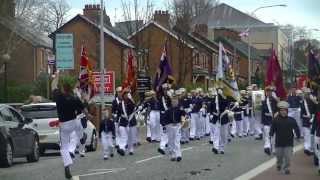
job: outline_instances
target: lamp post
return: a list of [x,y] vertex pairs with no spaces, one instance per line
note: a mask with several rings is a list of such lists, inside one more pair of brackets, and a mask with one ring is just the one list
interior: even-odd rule
[[7,82],[7,64],[8,62],[11,58],[11,56],[7,53],[2,55],[2,59],[4,60],[3,67],[4,65],[4,101],[7,102],[8,102],[8,97]]
[[[247,27],[248,35],[248,83],[250,87],[251,84],[251,47],[250,32],[249,34],[250,30],[250,26],[249,23]],[[287,7],[287,5],[285,4],[278,4],[276,5],[262,6],[257,8],[250,13],[253,16],[255,12],[256,12],[261,9],[263,9],[275,7]]]

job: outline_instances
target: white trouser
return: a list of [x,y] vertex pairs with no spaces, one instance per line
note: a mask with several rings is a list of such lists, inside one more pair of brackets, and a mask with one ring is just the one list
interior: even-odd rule
[[117,122],[115,122],[115,137],[116,135],[115,139],[115,143],[118,147],[119,145],[120,140],[119,133],[119,123]]
[[181,156],[181,151],[180,144],[181,134],[180,130],[181,126],[179,122],[178,124],[170,124],[167,126],[168,130],[167,129],[168,135],[168,146],[169,152],[172,158],[182,157]]
[[263,129],[264,127],[264,147],[265,149],[268,148],[270,149],[271,147],[271,141],[269,133],[270,133],[270,129],[271,127],[267,125],[264,125]]
[[126,150],[126,146],[128,142],[128,137],[129,127],[119,126],[119,135],[118,133],[119,137],[118,135],[119,141],[119,148],[123,150]]
[[309,150],[310,152],[311,148],[311,141],[310,128],[306,127],[303,127],[304,144],[304,148],[305,150]]
[[316,136],[315,137],[315,155],[317,156],[318,160],[318,168],[320,171],[320,137]]
[[160,138],[160,111],[158,111],[152,110],[150,113],[150,122],[151,138],[153,140],[158,140],[159,142]]
[[301,133],[302,131],[303,133],[302,122],[300,115],[300,108],[289,108],[288,111],[288,116],[289,116],[295,119]]
[[167,126],[166,124],[165,129],[166,130],[162,130],[164,129],[162,125],[161,124],[160,133],[161,136],[160,141],[160,149],[164,150],[166,149],[166,145],[168,142],[168,137],[167,130],[168,132]]
[[135,126],[131,126],[133,127],[129,127],[128,130],[128,142],[127,140],[128,150],[129,152],[133,152],[134,150],[134,144],[137,143],[137,127]]
[[190,128],[190,138],[195,138],[197,134],[196,135],[197,131],[197,124],[199,121],[199,113],[191,113]]
[[217,123],[213,126],[215,126],[214,131],[214,136],[213,147],[216,149],[220,151],[224,151],[224,148],[227,141],[228,124],[224,125],[219,125],[221,124]]
[[205,134],[205,129],[206,117],[203,117],[201,114],[199,117],[199,120],[196,126],[197,127],[197,131],[196,129],[197,133],[196,132],[197,136],[198,137],[203,137]]
[[189,124],[187,126],[183,127],[181,127],[181,141],[186,142],[190,141],[189,140],[190,129]]
[[249,132],[250,127],[249,116],[244,116],[243,121],[243,128],[242,126],[243,130],[244,135],[247,135]]
[[243,127],[244,123],[243,122],[245,121],[241,120],[240,121],[236,121],[236,132],[238,136],[242,136],[243,134]]
[[83,125],[82,127],[81,121],[80,119],[76,119],[76,128],[71,134],[69,148],[69,152],[75,153],[75,151],[78,145],[78,149],[79,153],[85,153],[85,141],[84,144],[81,144],[79,140],[83,138],[84,130]]
[[147,120],[146,123],[146,137],[149,138],[147,137],[151,138],[151,133],[150,120]]
[[231,129],[230,133],[234,136],[236,134],[237,130],[237,127],[235,119],[234,121],[232,121],[231,125]]
[[101,134],[101,141],[103,148],[103,155],[104,157],[108,157],[112,152],[113,154],[113,143],[112,134],[111,132],[107,133],[103,132]]
[[[71,135],[75,130],[76,136],[76,138],[81,136],[81,132],[78,130],[80,129],[79,124],[76,119],[60,123],[60,142],[61,144],[60,151],[63,161],[65,167],[66,167],[72,164],[73,162],[69,152],[70,145],[72,137],[71,136],[73,135]],[[76,142],[75,140],[74,142]]]
[[208,116],[210,116],[208,113],[205,121],[205,132],[206,134],[210,134],[211,128],[210,117]]
[[212,141],[214,141],[214,136],[215,124],[211,123],[210,124],[210,141],[214,142]]
[[262,127],[263,127],[261,123],[261,120],[258,118],[254,118],[254,122],[255,134],[256,138],[257,137],[261,134],[262,134]]
[[249,133],[250,135],[254,135],[255,133],[255,122],[256,124],[255,120],[256,121],[254,116],[252,115],[253,116],[248,116],[249,122]]

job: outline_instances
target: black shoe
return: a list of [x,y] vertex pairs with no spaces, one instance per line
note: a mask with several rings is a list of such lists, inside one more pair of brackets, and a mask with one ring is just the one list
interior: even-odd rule
[[195,139],[193,138],[189,138],[190,141],[193,141]]
[[71,152],[69,152],[70,155],[73,160],[75,158],[75,154]]
[[310,154],[312,153],[308,150],[304,150],[304,153],[308,156],[312,155]]
[[196,140],[200,140],[200,138],[196,138]]
[[262,134],[258,134],[260,135],[254,139],[256,140],[262,140],[263,138]]
[[228,140],[229,144],[231,141],[230,137]]
[[119,149],[119,145],[115,145],[115,149]]
[[65,168],[65,175],[66,179],[71,179],[72,177],[69,166],[68,166],[66,167]]
[[183,159],[181,157],[177,157],[176,161],[177,159],[177,162],[179,162]]
[[320,168],[318,171],[318,175],[320,176]]
[[277,170],[280,171],[281,171],[281,166],[277,166]]
[[125,155],[125,151],[119,148],[117,151],[119,155],[124,156]]
[[147,136],[146,141],[151,142],[151,138],[149,136],[148,138]]
[[224,151],[221,151],[220,154],[225,154]]
[[213,153],[218,154],[218,150],[214,148],[212,148],[212,152],[215,152]]
[[141,143],[139,142],[137,142],[137,146],[141,146]]
[[165,155],[165,151],[163,149],[159,148],[158,147],[158,152],[163,155]]
[[151,143],[157,143],[157,141],[155,140],[151,140]]
[[270,148],[265,148],[264,151],[266,154],[270,156],[271,154]]
[[208,133],[204,135],[207,136],[207,137],[211,135]]
[[184,142],[187,144],[190,142],[188,141]]
[[291,174],[290,173],[290,170],[286,169],[284,173],[287,175]]
[[234,138],[234,135],[232,134],[229,135],[233,138]]
[[183,141],[179,142],[182,144],[185,144],[185,142]]
[[134,153],[133,152],[129,152],[129,155],[133,155]]
[[102,159],[107,160],[108,160],[108,157],[105,157]]
[[238,138],[242,138],[242,136],[238,136]]
[[111,152],[110,157],[114,157],[114,154],[112,153]]
[[176,161],[176,158],[171,158],[171,161]]
[[209,144],[213,144],[213,141],[209,141]]
[[168,144],[166,144],[165,147],[168,147]]

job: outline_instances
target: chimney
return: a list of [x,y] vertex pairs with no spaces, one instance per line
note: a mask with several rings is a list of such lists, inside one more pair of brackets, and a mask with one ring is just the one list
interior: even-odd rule
[[208,37],[208,28],[207,24],[196,24],[194,29],[194,33],[195,32],[200,35],[206,38]]
[[170,28],[169,22],[170,16],[168,11],[164,11],[158,10],[159,11],[155,11],[154,16],[154,21],[167,28]]
[[15,1],[13,0],[1,0],[4,2],[0,3],[0,15],[4,17],[10,17],[14,18],[15,16]]
[[[101,8],[99,4],[86,4],[84,9],[83,10],[83,15],[89,19],[97,24],[101,23],[100,22],[100,12]],[[104,10],[104,24],[110,26],[111,26],[111,24],[109,16],[106,15],[105,8]]]

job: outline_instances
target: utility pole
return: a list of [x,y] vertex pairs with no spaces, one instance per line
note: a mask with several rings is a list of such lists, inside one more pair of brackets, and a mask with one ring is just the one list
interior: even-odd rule
[[101,105],[101,116],[105,106],[104,101],[104,92],[105,88],[104,86],[105,82],[104,77],[105,72],[104,57],[104,26],[103,19],[104,15],[103,8],[103,0],[101,0],[100,19],[100,74],[100,87]]

